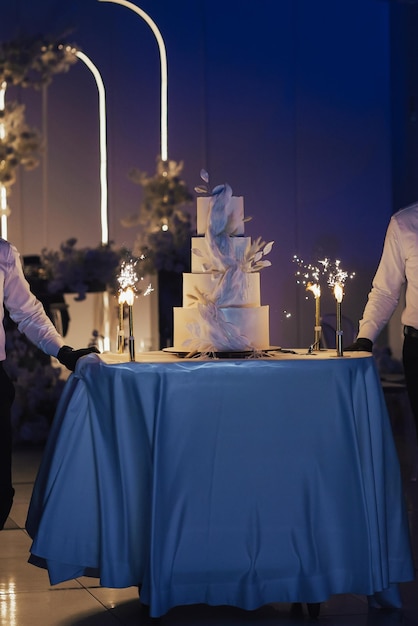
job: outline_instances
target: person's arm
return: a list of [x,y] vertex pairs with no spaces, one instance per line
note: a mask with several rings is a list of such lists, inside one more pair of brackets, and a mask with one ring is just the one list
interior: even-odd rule
[[359,330],[356,342],[345,350],[359,350],[372,351],[373,343],[390,319],[398,304],[402,287],[405,282],[405,254],[403,248],[398,225],[396,220],[392,218],[389,224],[386,235],[382,254],[378,268],[375,275],[362,318],[359,323]]
[[7,264],[4,282],[4,303],[13,321],[17,324],[19,331],[25,334],[29,340],[47,354],[57,356],[59,350],[65,342],[59,334],[45,312],[41,303],[31,291],[28,282],[24,276],[19,254],[15,247],[10,245],[7,257]]
[[45,312],[42,304],[31,291],[29,285],[24,276],[19,254],[15,247],[10,245],[7,260],[7,269],[4,281],[4,303],[11,317],[18,327],[19,331],[25,334],[29,340],[47,354],[55,357],[70,370],[74,370],[78,358],[92,352],[98,353],[97,348],[88,348],[76,350],[68,346],[64,346],[64,341]]

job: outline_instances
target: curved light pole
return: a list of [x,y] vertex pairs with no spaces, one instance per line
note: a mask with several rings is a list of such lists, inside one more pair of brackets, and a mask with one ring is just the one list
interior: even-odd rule
[[[88,68],[92,73],[95,79],[98,90],[99,98],[99,126],[100,148],[100,173],[101,195],[101,242],[104,246],[109,243],[108,224],[108,197],[107,174],[107,148],[106,125],[106,112],[105,91],[103,81],[100,73],[95,65],[87,55],[76,49],[75,54]],[[107,290],[102,293],[103,299],[103,347],[104,351],[110,351],[110,335],[109,294]]]
[[108,191],[107,168],[107,145],[106,122],[106,104],[104,84],[100,72],[96,66],[86,54],[74,48],[67,46],[67,50],[71,52],[86,65],[93,75],[97,86],[99,98],[99,127],[100,161],[100,176],[101,198],[100,208],[101,224],[101,244],[106,245],[109,241],[108,216]]
[[[7,190],[4,184],[0,184],[0,224],[1,228],[0,232],[3,239],[7,240],[8,233],[7,232],[7,220],[9,213],[8,205],[7,200]],[[0,86],[0,111],[4,111],[5,107],[5,95],[7,86],[7,82],[3,82]],[[0,139],[4,139],[6,135],[5,125],[3,121],[0,124]]]
[[134,4],[126,0],[97,0],[100,2],[110,2],[124,6],[133,11],[143,19],[150,27],[156,39],[159,48],[161,72],[161,158],[163,162],[168,161],[168,99],[167,97],[168,93],[167,58],[164,40],[158,27],[149,15],[144,11]]
[[[106,104],[104,84],[100,73],[97,67],[86,54],[68,45],[66,50],[71,52],[84,63],[94,76],[98,90],[99,100],[99,126],[100,172],[101,202],[100,217],[101,215],[101,244],[106,246],[109,242],[108,221],[108,191],[107,168],[107,146],[106,123]],[[104,351],[110,351],[110,316],[109,309],[110,305],[108,292],[104,290],[103,295],[103,347]]]

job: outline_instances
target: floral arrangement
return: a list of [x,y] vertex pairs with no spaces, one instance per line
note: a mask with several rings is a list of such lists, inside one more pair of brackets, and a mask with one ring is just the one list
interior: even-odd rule
[[[10,86],[31,87],[37,89],[50,83],[55,74],[68,71],[71,65],[77,61],[75,54],[75,48],[44,38],[35,37],[18,39],[0,44],[0,86],[4,91]],[[0,122],[3,131],[0,140],[0,184],[4,186],[10,195],[11,187],[15,182],[17,168],[21,165],[27,170],[35,168],[39,163],[42,147],[42,139],[40,133],[35,129],[29,127],[25,120],[25,106],[15,101],[5,102],[0,112]],[[10,212],[7,208],[6,213]]]
[[64,45],[59,41],[55,41],[45,37],[32,37],[28,38],[21,38],[0,44],[0,84],[4,83],[15,86],[39,88],[50,83],[55,74],[66,72],[77,60],[72,47]]
[[50,292],[76,293],[75,301],[84,300],[88,291],[99,291],[108,288],[114,292],[117,287],[117,277],[123,252],[112,250],[112,244],[100,245],[95,248],[76,248],[77,239],[71,238],[62,243],[58,251],[51,251],[43,249],[41,255],[41,269],[42,277],[49,281],[48,288]]
[[6,103],[4,110],[0,110],[0,121],[4,126],[4,137],[0,139],[0,183],[9,189],[16,181],[16,170],[20,164],[27,170],[34,169],[39,163],[42,146],[42,142],[40,134],[36,129],[32,129],[26,124],[24,115],[25,107],[17,102]]
[[188,270],[190,265],[190,244],[192,232],[192,219],[188,210],[192,197],[185,183],[181,177],[183,162],[178,163],[174,161],[164,162],[158,158],[156,172],[153,176],[135,169],[130,172],[130,179],[143,188],[143,197],[137,213],[122,220],[122,224],[126,227],[139,227],[139,232],[135,241],[133,249],[134,255],[143,259],[142,266],[144,273],[153,273],[163,270],[181,273]]

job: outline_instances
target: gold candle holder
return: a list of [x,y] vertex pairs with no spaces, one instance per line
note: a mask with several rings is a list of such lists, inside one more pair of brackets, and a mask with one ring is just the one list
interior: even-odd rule
[[[315,310],[316,308],[315,318],[314,339],[315,347],[318,351],[320,348],[321,333],[320,316],[320,295],[319,295],[315,297]],[[320,289],[318,286],[319,291],[320,293]]]
[[343,338],[342,321],[341,306],[343,295],[343,290],[342,286],[338,283],[336,283],[334,289],[334,293],[336,300],[336,348],[338,357],[343,357]]
[[117,337],[117,349],[120,354],[124,352],[125,337],[124,328],[124,305],[126,301],[126,295],[124,291],[121,291],[118,298],[119,308],[118,334]]
[[130,361],[135,361],[135,343],[133,331],[133,314],[134,292],[131,287],[128,287],[125,292],[126,296],[126,302],[128,306],[128,312],[129,334],[129,347]]
[[308,283],[307,290],[312,291],[315,299],[315,315],[314,338],[314,342],[310,349],[314,350],[319,350],[320,348],[321,333],[320,316],[320,302],[321,290],[319,284]]

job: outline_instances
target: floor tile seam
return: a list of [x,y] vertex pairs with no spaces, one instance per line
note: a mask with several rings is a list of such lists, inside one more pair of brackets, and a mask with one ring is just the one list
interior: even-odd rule
[[32,594],[41,595],[41,594],[66,592],[70,591],[74,592],[85,591],[85,589],[78,587],[67,587],[56,589],[48,587],[44,588],[37,588],[33,587],[31,588],[19,589],[15,588],[14,590],[9,592],[2,590],[0,593],[0,600],[5,599],[9,596],[17,596],[21,597],[25,595]]
[[104,609],[108,612],[112,614],[113,617],[117,619],[119,623],[123,624],[123,622],[120,622],[116,615],[113,607],[109,607],[95,595],[94,594],[91,590],[92,589],[99,589],[102,587],[96,587],[92,588],[86,587],[79,581],[78,581],[81,586],[82,586],[83,590],[87,592],[90,596],[93,599]]

